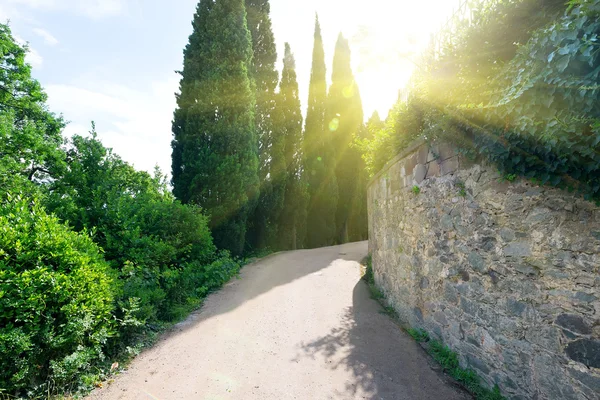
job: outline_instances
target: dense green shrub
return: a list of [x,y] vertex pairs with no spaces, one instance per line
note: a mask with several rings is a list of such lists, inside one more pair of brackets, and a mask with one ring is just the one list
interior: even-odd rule
[[86,234],[75,233],[52,216],[48,215],[35,199],[24,199],[17,196],[0,203],[0,387],[10,393],[16,393],[52,382],[55,386],[67,389],[78,375],[88,373],[91,363],[104,357],[103,347],[108,339],[115,334],[116,324],[111,314],[113,310],[112,274],[99,249]]
[[169,323],[181,318],[198,305],[206,294],[220,286],[239,271],[240,263],[224,252],[218,253],[213,243],[206,216],[199,207],[178,203],[171,194],[159,170],[153,175],[137,171],[101,144],[93,130],[91,137],[74,136],[63,145],[60,132],[63,122],[47,110],[41,86],[29,76],[31,67],[24,62],[25,49],[15,43],[7,26],[0,24],[0,192],[0,395],[34,398],[63,393],[76,393],[87,388],[106,376],[112,362],[128,356]]
[[[198,206],[181,204],[169,193],[162,175],[157,170],[154,177],[145,172],[137,171],[103,146],[93,131],[91,137],[74,136],[69,142],[67,150],[67,166],[57,180],[48,186],[47,207],[78,231],[86,229],[93,232],[93,238],[104,250],[106,260],[118,271],[123,284],[123,290],[119,298],[128,304],[129,298],[139,298],[135,315],[143,322],[170,321],[182,315],[180,309],[196,303],[203,293],[183,290],[177,286],[183,282],[182,277],[191,274],[196,276],[216,259],[216,250],[211,237],[206,217]],[[197,287],[210,286],[207,276],[204,281],[196,279]]]

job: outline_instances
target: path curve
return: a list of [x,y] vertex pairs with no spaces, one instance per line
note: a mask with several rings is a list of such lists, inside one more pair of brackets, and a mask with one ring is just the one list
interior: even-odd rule
[[370,298],[368,288],[360,279],[360,266],[358,262],[367,254],[367,241],[317,249],[278,253],[243,268],[239,279],[234,279],[221,290],[209,296],[202,308],[176,327],[153,347],[143,352],[113,383],[93,392],[89,399],[239,399],[243,400],[398,399],[465,399],[470,398],[430,368],[428,359],[415,342],[404,333],[386,316],[380,313],[380,306]]

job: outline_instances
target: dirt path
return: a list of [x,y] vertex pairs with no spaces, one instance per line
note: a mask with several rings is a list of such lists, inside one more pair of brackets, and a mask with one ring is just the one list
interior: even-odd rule
[[239,279],[235,279],[220,291],[210,296],[201,310],[193,314],[153,347],[142,353],[115,382],[92,393],[91,399],[236,399],[277,400],[294,399],[309,400],[332,399],[468,399],[463,392],[444,382],[443,378],[429,367],[427,358],[412,339],[408,337],[386,316],[379,312],[380,306],[369,297],[368,288],[360,279],[358,262],[368,253],[366,241],[325,248],[279,253],[244,268]]

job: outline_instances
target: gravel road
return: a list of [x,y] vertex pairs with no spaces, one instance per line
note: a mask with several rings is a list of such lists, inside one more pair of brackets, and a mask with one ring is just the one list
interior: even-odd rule
[[368,288],[360,279],[360,260],[367,254],[367,242],[360,242],[324,248],[277,253],[243,268],[239,279],[234,279],[221,290],[209,296],[201,309],[176,326],[155,345],[138,356],[114,382],[94,391],[89,399],[239,399],[243,400],[398,399],[470,399],[467,395],[430,367],[431,362],[418,345],[382,312],[380,305],[370,298]]

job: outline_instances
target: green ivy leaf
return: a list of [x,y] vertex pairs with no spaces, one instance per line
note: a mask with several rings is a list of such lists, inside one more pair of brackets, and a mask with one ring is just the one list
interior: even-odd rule
[[560,73],[564,72],[567,67],[569,64],[570,60],[570,56],[569,55],[565,55],[561,57],[558,60],[556,65],[558,70]]

